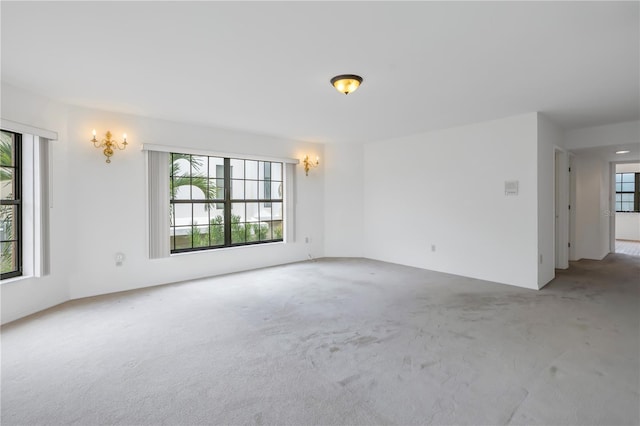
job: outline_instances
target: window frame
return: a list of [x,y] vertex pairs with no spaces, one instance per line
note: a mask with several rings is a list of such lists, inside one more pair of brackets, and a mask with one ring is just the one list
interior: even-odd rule
[[617,176],[620,175],[621,179],[620,184],[624,183],[622,180],[622,175],[629,174],[634,174],[634,189],[631,191],[615,191],[615,195],[622,194],[631,194],[634,196],[633,205],[633,210],[618,210],[618,205],[622,206],[622,201],[620,202],[614,199],[615,209],[616,213],[640,213],[640,172],[616,172],[615,175],[616,179],[614,185],[618,183]]
[[[279,198],[266,198],[267,194],[273,196],[271,186],[272,182],[280,182],[284,190],[285,180],[285,162],[269,159],[244,158],[235,156],[223,156],[207,154],[195,154],[172,151],[168,152],[170,165],[169,170],[170,197],[169,195],[170,215],[169,246],[170,254],[176,254],[264,244],[283,242],[285,225],[285,204],[284,191],[278,191]],[[235,223],[232,219],[234,202],[245,204],[254,203],[260,207],[269,208],[275,203],[280,203],[282,211],[282,216],[280,220],[269,219],[272,234],[270,239],[251,241],[245,241],[237,242],[232,242],[232,227]],[[223,181],[223,187],[216,190],[216,198],[209,198],[207,193],[203,199],[194,199],[192,191],[193,185],[190,185],[190,197],[186,199],[174,199],[175,194],[172,188],[175,178],[173,165],[174,155],[194,157],[207,157],[207,170],[205,179],[208,183]],[[180,204],[188,204],[193,205],[200,204],[205,206],[209,205],[209,223],[205,226],[209,227],[209,244],[205,246],[195,247],[192,236],[191,247],[185,248],[175,248],[176,226],[173,222],[175,218],[175,206]],[[234,181],[242,180],[245,185],[247,181],[255,181],[259,189],[259,181],[263,181],[265,185],[269,185],[269,190],[265,190],[263,196],[258,192],[257,198],[246,198],[246,194],[243,190],[243,198],[233,198],[232,186]],[[223,244],[212,244],[210,235],[212,222],[212,216],[211,211],[220,210],[219,205],[223,205]],[[247,178],[246,171],[242,178],[232,176],[232,161],[243,161],[245,166],[248,161],[258,163],[257,177],[253,178]],[[260,178],[260,167],[261,163],[280,164],[281,176],[279,181],[272,178],[271,169],[268,177]],[[210,176],[211,158],[223,159],[224,178],[219,178],[217,173],[219,165],[216,165],[216,177]],[[274,238],[274,227],[275,222],[280,222],[281,234],[280,238]],[[248,225],[255,223],[260,224],[267,221],[249,222],[245,219],[242,223],[245,230]],[[191,230],[194,228],[192,207],[191,220]],[[223,197],[219,198],[221,189]],[[189,178],[193,178],[190,172]]]
[[22,171],[23,167],[22,160],[22,134],[20,133],[2,129],[2,133],[7,133],[13,135],[14,147],[14,153],[13,166],[2,166],[14,169],[14,190],[13,199],[9,200],[0,199],[0,205],[7,205],[16,206],[16,216],[15,221],[17,230],[14,234],[15,240],[1,240],[1,242],[16,242],[16,269],[12,271],[0,274],[0,280],[23,276],[23,231],[22,227],[23,223],[23,203],[22,194],[23,190],[22,185]]

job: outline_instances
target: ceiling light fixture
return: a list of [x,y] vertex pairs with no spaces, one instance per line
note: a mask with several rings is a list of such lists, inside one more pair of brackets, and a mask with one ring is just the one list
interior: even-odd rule
[[346,95],[353,92],[358,89],[363,80],[361,76],[350,74],[346,74],[333,77],[330,81],[333,86],[340,92]]
[[616,151],[616,154],[625,154],[631,152],[628,150],[619,150],[621,151]]

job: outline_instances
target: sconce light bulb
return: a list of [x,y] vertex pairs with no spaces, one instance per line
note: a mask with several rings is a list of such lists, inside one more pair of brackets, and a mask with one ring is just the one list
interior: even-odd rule
[[126,132],[125,134],[124,132],[123,137],[124,142],[126,142],[127,136]]

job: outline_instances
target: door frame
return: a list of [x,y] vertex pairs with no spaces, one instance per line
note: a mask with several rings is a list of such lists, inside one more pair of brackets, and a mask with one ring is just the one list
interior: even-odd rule
[[555,269],[566,269],[569,267],[570,238],[570,214],[571,206],[570,201],[571,197],[570,160],[569,153],[561,147],[555,146],[554,149],[554,247]]

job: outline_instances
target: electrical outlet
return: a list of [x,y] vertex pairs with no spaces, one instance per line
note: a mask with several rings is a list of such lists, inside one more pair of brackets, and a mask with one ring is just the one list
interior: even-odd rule
[[116,266],[122,266],[123,263],[125,259],[125,257],[124,253],[119,252],[117,253],[116,253],[114,257]]

